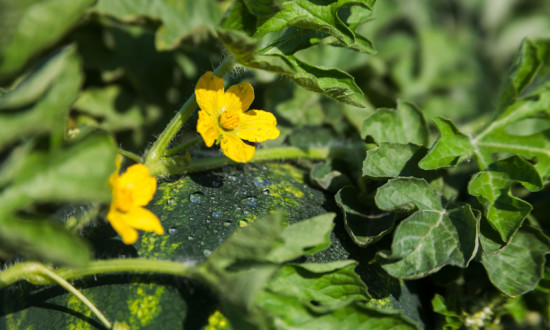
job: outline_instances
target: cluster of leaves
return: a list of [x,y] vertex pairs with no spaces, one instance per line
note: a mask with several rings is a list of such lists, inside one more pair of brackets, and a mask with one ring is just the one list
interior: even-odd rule
[[[522,36],[549,30],[545,14],[550,8],[542,2],[523,5],[518,1],[473,1],[441,3],[434,1],[316,0],[154,1],[62,0],[24,1],[11,0],[0,3],[0,112],[2,159],[0,174],[0,257],[7,260],[15,253],[49,262],[82,265],[90,259],[91,250],[76,233],[89,218],[59,223],[52,217],[56,209],[64,203],[107,203],[111,199],[107,179],[114,170],[116,143],[141,154],[151,133],[158,134],[176,108],[192,93],[193,82],[218,59],[220,41],[240,65],[254,69],[255,90],[264,103],[256,107],[275,111],[283,137],[268,144],[287,143],[298,147],[346,145],[345,160],[335,157],[311,167],[311,182],[333,194],[346,232],[364,255],[377,255],[369,262],[382,268],[387,279],[424,280],[437,288],[423,294],[434,301],[426,308],[444,316],[444,326],[457,328],[464,324],[485,325],[509,314],[521,323],[534,300],[539,311],[549,307],[546,255],[550,252],[545,186],[550,174],[549,110],[550,106],[550,40],[523,41],[506,77],[501,76]],[[219,293],[221,309],[235,328],[315,328],[328,325],[348,327],[422,327],[394,310],[375,308],[367,289],[372,284],[354,273],[357,261],[346,260],[324,264],[291,262],[329,247],[333,219],[326,214],[288,227],[278,214],[233,234],[197,271]],[[286,76],[301,89],[264,72]],[[480,317],[478,312],[489,308],[490,313]],[[194,130],[190,124],[181,136]],[[365,34],[375,41],[378,53]]]

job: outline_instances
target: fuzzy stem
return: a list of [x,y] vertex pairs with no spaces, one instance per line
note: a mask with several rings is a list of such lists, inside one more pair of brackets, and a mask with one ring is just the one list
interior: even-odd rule
[[119,148],[118,151],[118,153],[125,157],[130,159],[138,163],[140,163],[142,162],[142,158],[138,155],[132,152]]
[[[194,92],[189,99],[184,104],[172,119],[147,153],[145,157],[145,164],[151,169],[159,166],[156,163],[162,162],[161,158],[171,141],[189,117],[195,110],[197,108],[197,104]],[[213,73],[218,77],[222,77],[232,69],[235,63],[233,56],[228,56],[220,63]]]
[[173,148],[167,149],[164,154],[166,157],[171,156],[177,154],[190,148],[194,146],[202,140],[201,136],[196,136],[196,137],[189,140]]

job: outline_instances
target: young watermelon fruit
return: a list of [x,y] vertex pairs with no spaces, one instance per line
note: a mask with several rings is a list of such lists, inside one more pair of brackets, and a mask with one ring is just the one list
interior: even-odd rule
[[[161,219],[166,235],[140,232],[140,239],[132,246],[124,246],[109,225],[101,221],[94,227],[87,228],[85,232],[99,259],[136,257],[154,259],[172,260],[192,264],[202,263],[227,238],[237,229],[279,210],[293,223],[336,209],[331,196],[309,186],[305,180],[307,171],[292,164],[273,163],[264,165],[245,165],[229,166],[219,170],[176,178],[160,183],[154,198],[148,207]],[[152,274],[118,274],[89,277],[72,283],[97,306],[111,322],[122,322],[132,329],[165,329],[180,328],[199,329],[207,325],[209,316],[218,314],[218,299],[209,289],[196,281],[185,278]],[[34,286],[24,282],[0,290],[0,329],[90,329],[103,327],[82,302],[58,286]],[[370,266],[364,252],[352,244],[341,225],[341,219],[337,219],[331,247],[302,261],[327,262],[352,258],[361,261],[357,269],[367,283],[370,293],[374,298],[369,304],[377,308],[402,311],[406,318],[422,326],[418,313],[419,299],[402,283],[391,281],[375,266]]]

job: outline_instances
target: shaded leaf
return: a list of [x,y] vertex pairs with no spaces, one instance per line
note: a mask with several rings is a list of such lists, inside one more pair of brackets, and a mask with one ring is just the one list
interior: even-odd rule
[[359,192],[351,186],[347,186],[338,191],[335,196],[335,200],[342,211],[344,219],[344,225],[348,233],[355,243],[361,246],[366,246],[375,242],[390,232],[393,228],[395,221],[393,215],[388,213],[376,214],[369,215],[369,209],[361,199]]
[[489,255],[482,254],[481,258],[481,262],[485,268],[492,283],[500,290],[504,293],[510,296],[516,296],[521,295],[534,289],[542,277],[546,260],[545,256],[550,252],[550,241],[547,236],[538,230],[527,227],[522,229],[515,234],[509,244],[497,253]]
[[0,82],[10,78],[24,67],[27,62],[33,57],[59,41],[67,32],[79,22],[89,6],[93,4],[94,0],[40,0],[24,1],[10,0],[0,3],[0,29],[3,33],[0,37]]
[[16,253],[33,259],[35,258],[43,261],[74,266],[84,266],[90,259],[91,253],[87,245],[84,241],[77,236],[71,233],[64,227],[54,222],[20,218],[10,214],[0,214],[0,250]]
[[398,101],[396,110],[390,109],[379,109],[366,119],[362,126],[361,136],[365,138],[370,135],[376,143],[391,142],[405,144],[410,143],[418,145],[427,145],[429,136],[428,133],[427,125],[421,112],[413,104],[408,102]]
[[328,161],[324,163],[318,163],[314,165],[310,173],[310,179],[313,183],[317,185],[323,189],[331,192],[335,192],[343,187],[351,184],[351,180],[344,174],[340,171],[334,168]]
[[76,98],[83,79],[80,67],[80,63],[76,55],[74,47],[67,47],[48,58],[20,84],[12,91],[0,96],[0,108],[5,110],[0,112],[0,124],[2,128],[0,132],[0,147],[4,146],[22,139],[54,131],[58,135],[63,134],[65,128],[64,123],[70,106]]
[[457,306],[447,306],[447,301],[442,295],[436,294],[432,300],[432,305],[435,312],[444,316],[445,318],[445,322],[444,329],[460,329],[463,324],[462,318],[459,313],[459,312],[455,310]]
[[384,269],[392,276],[403,278],[419,278],[434,272],[446,265],[453,265],[461,267],[466,267],[474,256],[477,250],[478,221],[474,215],[469,205],[448,209],[444,208],[440,198],[425,180],[410,178],[412,179],[394,179],[378,189],[375,199],[376,203],[380,209],[389,211],[414,212],[397,226],[394,235],[391,256],[381,251],[379,255]]

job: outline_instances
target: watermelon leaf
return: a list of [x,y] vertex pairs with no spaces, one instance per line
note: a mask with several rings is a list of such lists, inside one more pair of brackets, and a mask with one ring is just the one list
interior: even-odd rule
[[435,272],[446,265],[453,265],[461,267],[466,267],[475,255],[478,247],[478,236],[479,226],[478,221],[469,205],[459,206],[452,208],[444,207],[440,198],[434,189],[423,179],[409,178],[393,179],[378,189],[375,199],[377,205],[381,210],[413,213],[397,226],[394,234],[392,246],[392,253],[388,254],[382,251],[378,255],[383,267],[390,275],[401,278],[419,278]]

